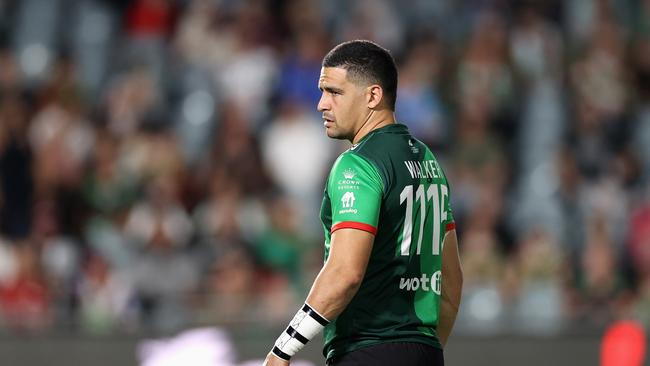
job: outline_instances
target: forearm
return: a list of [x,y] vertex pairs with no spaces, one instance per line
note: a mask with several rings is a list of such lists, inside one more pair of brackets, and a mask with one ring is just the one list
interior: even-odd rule
[[460,302],[460,296],[458,296],[457,299],[452,300],[447,297],[442,297],[440,304],[440,309],[438,325],[437,330],[438,337],[443,347],[446,345],[449,336],[453,328],[458,311]]
[[463,275],[458,252],[458,245],[455,230],[446,234],[443,250],[442,283],[442,291],[441,296],[439,318],[437,330],[438,337],[442,345],[446,345],[449,336],[451,332],[460,306],[463,282]]
[[306,300],[307,303],[327,319],[334,319],[344,310],[356,293],[361,282],[361,275],[352,275],[330,265],[326,264],[322,269],[313,284],[309,294]]
[[352,229],[340,229],[332,235],[330,251],[327,261],[316,278],[304,305],[289,323],[289,325],[276,341],[271,353],[281,359],[287,361],[294,355],[311,339],[344,310],[356,293],[363,279],[372,247],[374,236],[368,232]]

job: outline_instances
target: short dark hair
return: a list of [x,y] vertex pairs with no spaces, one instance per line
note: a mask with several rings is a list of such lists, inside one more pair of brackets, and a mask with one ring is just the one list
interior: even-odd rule
[[357,83],[375,83],[380,85],[383,90],[383,97],[388,107],[394,111],[397,91],[397,79],[398,81],[397,68],[395,62],[389,51],[373,42],[365,40],[354,40],[339,44],[330,51],[324,58],[322,64],[323,67],[336,67],[346,69],[348,80]]

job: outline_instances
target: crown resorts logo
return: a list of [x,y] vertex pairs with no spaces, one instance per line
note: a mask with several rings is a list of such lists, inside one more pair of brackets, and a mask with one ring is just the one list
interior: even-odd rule
[[344,178],[347,179],[353,179],[356,174],[354,170],[347,168],[343,173]]

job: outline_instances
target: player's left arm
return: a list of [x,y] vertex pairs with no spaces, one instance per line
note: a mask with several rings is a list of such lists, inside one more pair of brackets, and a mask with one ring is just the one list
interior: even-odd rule
[[460,306],[462,291],[463,279],[463,275],[458,248],[458,242],[455,228],[446,233],[444,240],[442,255],[442,288],[439,317],[439,321],[437,330],[440,342],[445,346],[454,325],[457,314]]

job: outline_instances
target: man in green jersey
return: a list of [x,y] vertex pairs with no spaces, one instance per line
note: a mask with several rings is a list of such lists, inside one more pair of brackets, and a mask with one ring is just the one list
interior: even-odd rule
[[349,140],[353,145],[336,160],[327,181],[321,209],[321,218],[325,231],[325,263],[314,283],[304,305],[277,340],[265,361],[265,365],[288,365],[291,357],[324,328],[324,354],[329,365],[444,365],[442,349],[448,339],[460,304],[462,277],[454,222],[450,205],[450,189],[443,171],[428,147],[411,136],[406,126],[396,123],[394,114],[397,85],[397,70],[393,59],[387,50],[369,41],[350,41],[337,46],[324,57],[318,87],[323,92],[317,108],[322,112],[326,134],[332,138]]

